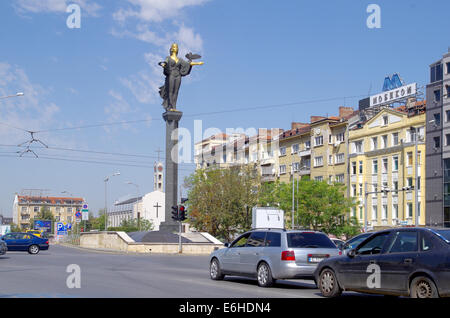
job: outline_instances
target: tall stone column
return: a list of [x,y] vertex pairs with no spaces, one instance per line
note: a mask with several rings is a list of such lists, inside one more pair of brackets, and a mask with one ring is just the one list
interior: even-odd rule
[[160,232],[178,232],[179,228],[178,222],[173,220],[171,211],[172,206],[178,205],[178,197],[177,193],[178,185],[178,132],[173,133],[178,129],[179,122],[183,114],[183,113],[176,110],[169,110],[162,115],[166,123],[166,167],[165,190],[165,222],[161,223],[160,228]]

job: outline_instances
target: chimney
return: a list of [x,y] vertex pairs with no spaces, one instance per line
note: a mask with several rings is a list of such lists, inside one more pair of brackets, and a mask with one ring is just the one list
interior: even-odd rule
[[310,118],[310,122],[313,123],[321,120],[326,119],[326,117],[320,116],[311,116]]
[[339,118],[344,118],[350,116],[354,111],[355,110],[351,107],[347,107],[341,106],[339,108]]
[[308,123],[304,123],[292,122],[291,124],[291,128],[292,130],[304,128],[309,126],[309,124]]

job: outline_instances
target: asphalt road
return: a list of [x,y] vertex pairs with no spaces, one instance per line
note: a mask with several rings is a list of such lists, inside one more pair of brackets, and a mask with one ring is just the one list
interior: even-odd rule
[[[226,277],[224,281],[214,281],[209,278],[208,256],[168,255],[126,255],[92,251],[56,245],[52,245],[48,251],[42,251],[37,255],[31,255],[25,252],[9,252],[5,255],[0,257],[0,297],[102,297],[113,298],[117,297],[182,298],[308,298],[322,297],[312,281],[280,281],[272,288],[259,288],[255,280],[235,277]],[[71,273],[65,272],[70,264],[77,264],[81,270],[81,288],[68,288],[66,282]]]

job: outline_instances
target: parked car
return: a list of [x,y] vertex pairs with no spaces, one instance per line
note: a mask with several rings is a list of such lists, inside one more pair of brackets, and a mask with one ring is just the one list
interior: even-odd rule
[[26,233],[32,234],[39,237],[42,237],[43,233],[43,231],[35,230],[27,230]]
[[7,250],[7,246],[6,242],[5,242],[1,240],[0,241],[0,255],[5,255],[8,249]]
[[320,263],[315,272],[315,279],[322,294],[327,297],[334,297],[340,295],[342,291],[352,291],[399,296],[409,296],[413,298],[433,298],[441,296],[450,296],[450,229],[414,228],[396,228],[377,232],[367,238],[355,248],[351,250],[345,255],[327,259]]
[[212,252],[210,258],[210,277],[214,280],[221,280],[226,275],[256,277],[260,287],[270,287],[276,279],[314,279],[313,275],[318,263],[327,257],[338,255],[339,251],[332,241],[324,233],[311,231],[293,231],[270,229],[257,229],[243,234],[230,244],[226,243],[225,248]]
[[40,250],[48,250],[49,246],[48,239],[38,237],[29,233],[8,233],[1,238],[2,241],[6,242],[9,251],[26,251],[31,254],[38,254]]
[[335,244],[338,249],[342,249],[342,247],[345,243],[345,241],[335,238],[331,238],[332,242]]
[[373,232],[367,232],[355,236],[352,238],[346,241],[340,248],[342,252],[342,254],[346,255],[348,251],[355,248],[362,242],[367,238],[373,234]]

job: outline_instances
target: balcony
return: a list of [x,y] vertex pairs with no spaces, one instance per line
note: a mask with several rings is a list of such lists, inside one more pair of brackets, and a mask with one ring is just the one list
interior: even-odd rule
[[262,175],[261,178],[261,182],[275,182],[277,178],[275,175]]
[[311,149],[306,149],[308,150],[299,151],[298,154],[299,157],[310,156],[311,154]]

